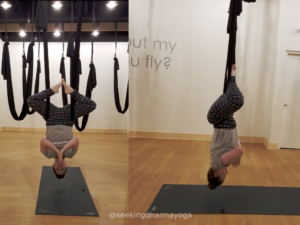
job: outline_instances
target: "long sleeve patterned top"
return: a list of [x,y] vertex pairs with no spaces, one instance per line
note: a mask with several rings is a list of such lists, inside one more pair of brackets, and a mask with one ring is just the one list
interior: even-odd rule
[[[61,108],[59,108],[54,105],[50,103],[50,107],[49,116],[45,126],[52,125],[66,125],[72,127],[74,122],[71,119],[71,105],[69,104]],[[92,100],[82,95],[76,90],[70,94],[75,100],[75,119],[85,115],[93,111],[96,107],[96,103]],[[55,94],[52,89],[48,89],[34,95],[30,96],[27,100],[28,105],[37,112],[45,119],[46,105],[46,99],[51,96]]]

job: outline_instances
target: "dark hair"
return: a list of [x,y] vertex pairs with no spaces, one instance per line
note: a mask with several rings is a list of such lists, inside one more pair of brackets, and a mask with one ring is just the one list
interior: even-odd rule
[[220,176],[215,177],[214,174],[215,172],[211,167],[208,171],[207,175],[208,183],[209,181],[208,186],[211,190],[213,190],[217,188],[217,186],[221,185],[224,181],[220,178]]
[[53,170],[57,178],[60,179],[64,178],[67,170],[67,166],[65,169],[65,170],[64,174],[60,175],[57,174],[53,163]]

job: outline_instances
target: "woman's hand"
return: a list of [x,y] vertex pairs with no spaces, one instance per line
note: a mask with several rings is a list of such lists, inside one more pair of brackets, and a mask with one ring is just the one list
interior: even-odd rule
[[[234,64],[232,65],[231,76],[234,76],[235,78],[236,72],[236,65]],[[228,70],[227,68],[226,73],[228,76]]]
[[59,161],[62,161],[63,159],[63,152],[61,151],[58,152],[58,157]]

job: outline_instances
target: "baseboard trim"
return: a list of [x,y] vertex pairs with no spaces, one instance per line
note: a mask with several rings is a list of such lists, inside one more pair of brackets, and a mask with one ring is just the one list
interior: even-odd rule
[[149,132],[133,131],[129,131],[129,138],[145,138],[164,139],[170,139],[193,140],[197,140],[210,141],[212,137],[212,135],[191,134],[173,133],[169,133],[153,132]]
[[269,149],[276,149],[277,151],[278,147],[278,144],[276,143],[269,143],[268,139],[266,138],[264,138],[264,142],[263,142],[266,148]]
[[[127,131],[125,128],[125,130],[121,129],[85,129],[83,132],[101,133],[106,133],[115,134],[113,133],[118,134],[123,133],[123,134],[125,133],[126,135]],[[77,129],[73,128],[73,132],[80,132]]]
[[[20,131],[37,132],[45,132],[46,130],[46,128],[38,128],[14,127],[3,127],[0,131]],[[117,129],[86,129],[82,132],[85,132],[90,133],[88,132],[97,133],[107,133],[114,134],[127,133],[127,130]],[[80,132],[77,129],[73,128],[73,132]]]
[[[169,139],[190,140],[211,141],[212,135],[202,134],[192,134],[172,133],[151,132],[133,131],[129,131],[129,138],[144,138],[165,139]],[[260,143],[264,144],[267,149],[278,149],[278,144],[274,143],[269,143],[265,137],[259,137],[243,136],[239,136],[239,140],[244,143]]]
[[46,130],[46,128],[34,128],[18,127],[2,127],[2,131],[23,131],[38,132],[42,132],[40,131],[45,132]]
[[264,137],[258,137],[244,136],[240,136],[238,137],[240,141],[240,142],[249,143],[264,143]]

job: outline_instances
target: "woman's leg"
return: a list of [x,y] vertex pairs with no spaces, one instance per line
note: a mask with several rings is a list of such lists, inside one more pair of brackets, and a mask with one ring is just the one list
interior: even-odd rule
[[[42,91],[39,93],[33,95],[28,98],[27,101],[28,106],[30,107],[37,112],[44,118],[46,111],[46,104],[45,99],[49,98],[56,93],[58,93],[59,89],[62,84],[62,82],[60,82],[49,89]],[[50,103],[50,112],[51,114],[51,110],[55,107],[54,105]]]
[[243,96],[236,84],[235,81],[235,77],[232,76],[228,86],[227,88],[227,92],[225,93],[216,100],[211,107],[209,111],[207,116],[208,120],[210,123],[215,125],[215,127],[220,128],[224,128],[222,124],[231,126],[231,125],[235,127],[236,126],[235,121],[233,117],[233,114],[237,111],[243,106],[244,102]]
[[87,115],[94,110],[95,110],[96,106],[96,103],[92,100],[82,95],[77,91],[75,90],[66,83],[65,83],[64,79],[62,79],[62,83],[65,89],[65,93],[68,94],[70,94],[73,99],[75,99],[76,102],[75,107],[75,119],[76,119],[82,116]]

